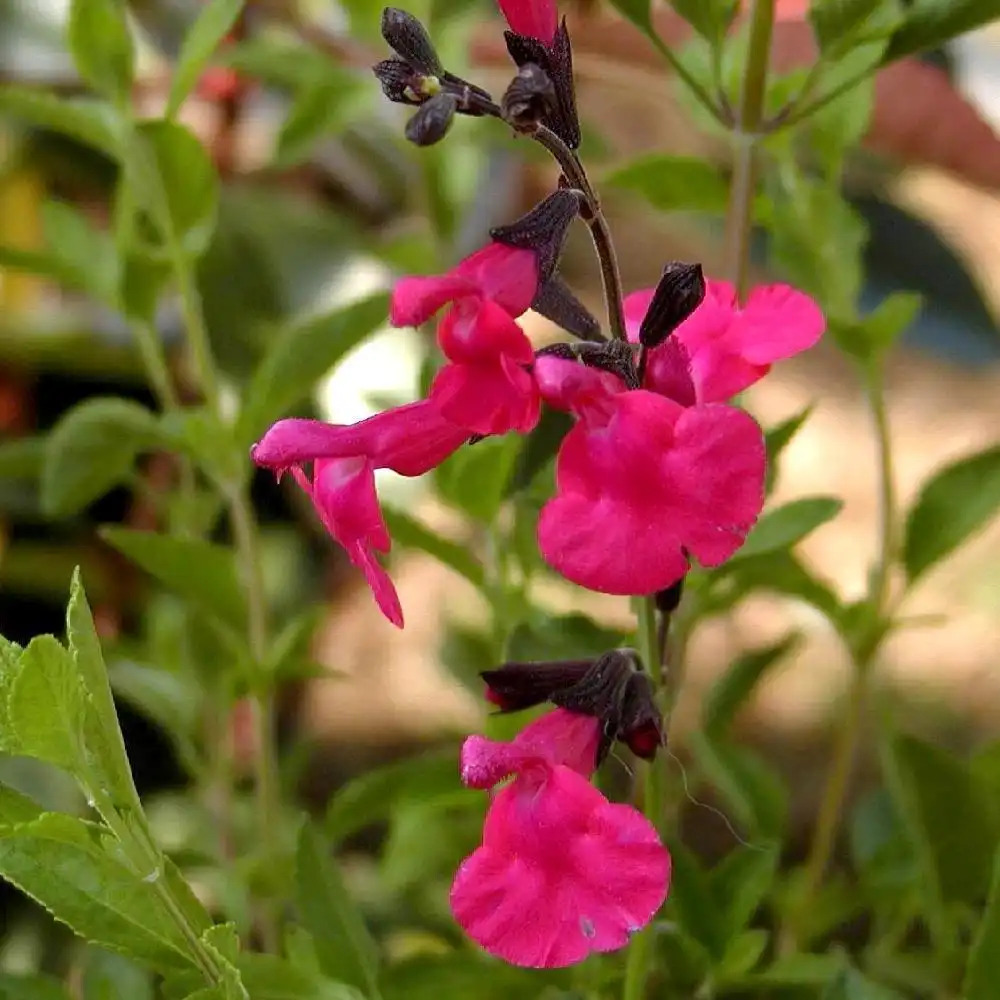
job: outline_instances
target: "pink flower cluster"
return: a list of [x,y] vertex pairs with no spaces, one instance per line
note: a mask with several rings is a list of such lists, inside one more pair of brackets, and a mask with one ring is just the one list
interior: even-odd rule
[[[541,511],[537,537],[544,560],[567,579],[600,593],[643,595],[667,588],[686,574],[692,556],[705,566],[719,565],[739,548],[762,507],[765,458],[761,429],[747,413],[724,402],[763,376],[774,362],[813,345],[822,333],[825,321],[812,299],[782,284],[757,288],[741,308],[730,285],[708,280],[704,302],[661,345],[648,349],[641,387],[634,388],[618,373],[589,366],[573,358],[535,350],[515,320],[528,309],[540,287],[538,253],[493,241],[441,276],[402,278],[392,293],[391,320],[396,326],[419,325],[444,308],[437,339],[445,360],[425,400],[391,409],[349,427],[296,418],[277,422],[252,449],[254,462],[280,473],[289,469],[310,497],[323,524],[364,574],[381,611],[398,627],[404,621],[396,591],[376,555],[389,552],[390,540],[376,497],[374,471],[383,467],[413,477],[431,470],[473,436],[530,432],[538,422],[541,403],[571,413],[577,420],[558,450],[556,494]],[[654,291],[631,294],[624,303],[630,337],[635,340]]]

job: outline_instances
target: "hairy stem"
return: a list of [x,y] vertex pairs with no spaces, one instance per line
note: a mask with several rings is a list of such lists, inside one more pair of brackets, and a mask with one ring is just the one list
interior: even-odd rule
[[588,212],[585,217],[600,265],[609,328],[614,339],[627,340],[623,305],[623,289],[616,255],[610,230],[596,193],[577,154],[567,146],[558,135],[540,124],[530,135],[551,153],[557,161],[570,185],[582,192],[586,200]]
[[734,150],[730,200],[726,223],[726,270],[741,299],[746,296],[754,204],[757,180],[757,148],[764,109],[774,15],[774,0],[754,0],[751,11],[750,34],[738,109],[732,135]]

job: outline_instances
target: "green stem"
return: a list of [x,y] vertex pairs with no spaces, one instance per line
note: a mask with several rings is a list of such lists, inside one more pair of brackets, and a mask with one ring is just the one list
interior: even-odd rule
[[141,356],[144,367],[155,395],[162,409],[167,412],[179,409],[180,403],[170,373],[159,335],[151,323],[138,321],[132,323],[132,331]]
[[[638,598],[638,635],[640,656],[657,689],[661,688],[663,676],[663,651],[657,626],[657,613],[653,596]],[[645,997],[655,933],[654,927],[651,923],[633,937],[628,950],[622,1000],[641,1000]],[[666,795],[665,782],[665,756],[659,753],[645,768],[643,812],[659,831],[662,826]]]
[[860,740],[868,693],[871,668],[886,633],[884,621],[890,604],[890,577],[897,553],[897,508],[890,432],[881,366],[876,364],[866,374],[866,396],[875,431],[878,470],[879,526],[878,558],[871,575],[867,601],[869,608],[869,627],[851,648],[853,674],[847,704],[835,745],[799,894],[788,924],[781,937],[781,950],[786,953],[795,949],[802,938],[802,925],[810,904],[822,881],[830,862],[837,837]]
[[207,403],[212,410],[221,415],[221,400],[217,372],[203,313],[200,294],[197,288],[191,262],[178,249],[173,255],[173,266],[181,302],[182,316],[189,346],[193,356],[201,390]]
[[559,136],[546,127],[539,125],[530,135],[554,156],[571,186],[582,192],[587,203],[588,213],[585,217],[600,265],[608,322],[613,338],[627,341],[623,304],[623,287],[611,233],[596,193],[577,154],[567,146]]

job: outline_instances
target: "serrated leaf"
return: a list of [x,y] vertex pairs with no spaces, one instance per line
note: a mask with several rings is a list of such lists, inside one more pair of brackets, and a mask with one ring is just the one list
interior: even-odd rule
[[43,507],[49,515],[63,517],[81,510],[127,478],[138,455],[155,446],[159,438],[158,424],[154,415],[138,403],[115,397],[93,397],[82,402],[63,416],[48,436],[42,473],[41,490]]
[[196,83],[199,76],[220,43],[236,22],[246,0],[210,0],[203,5],[194,22],[186,33],[175,67],[165,114],[169,119],[175,115]]
[[843,507],[843,501],[834,497],[810,497],[793,501],[764,513],[749,534],[746,541],[733,557],[734,560],[789,550],[798,542],[822,525],[836,517]]
[[908,515],[905,527],[903,561],[911,584],[966,541],[994,517],[1000,505],[1000,447],[994,447],[959,460],[941,470],[922,486],[920,493]]
[[129,765],[101,647],[78,566],[74,571],[67,611],[67,639],[74,668],[88,695],[92,724],[87,730],[88,749],[98,765],[100,778],[114,803],[127,806],[139,813],[141,808]]
[[244,598],[240,586],[234,553],[231,549],[197,539],[176,537],[143,531],[111,527],[106,527],[100,532],[103,538],[165,586],[188,600],[197,608],[238,629],[242,629],[246,613]]
[[995,0],[914,0],[905,6],[906,15],[904,24],[894,34],[884,56],[884,62],[890,62],[910,53],[938,46],[954,37],[995,20],[998,13]]
[[32,822],[0,829],[0,875],[22,890],[85,939],[131,956],[161,972],[188,964],[187,945],[164,910],[154,888],[108,854],[96,827],[69,816],[49,813]]
[[840,51],[851,44],[852,40],[863,30],[869,17],[882,6],[882,0],[818,0],[809,6],[809,19],[821,51],[828,54]]
[[416,519],[401,511],[386,507],[382,512],[393,542],[405,548],[416,549],[427,553],[462,576],[475,587],[482,588],[485,582],[485,576],[482,564],[467,548],[436,533]]
[[366,336],[388,321],[388,295],[378,293],[352,304],[308,319],[277,331],[248,388],[240,420],[241,439],[253,441],[290,407],[313,392],[318,380]]
[[67,32],[69,48],[80,75],[96,90],[122,107],[129,103],[134,64],[134,50],[126,19],[125,0],[71,0]]
[[307,822],[301,830],[296,855],[296,898],[303,924],[313,935],[320,964],[327,974],[351,985],[356,985],[370,995],[376,994],[379,962],[377,945],[371,936],[356,905],[349,895],[327,844],[313,826]]
[[746,703],[768,671],[782,660],[800,641],[801,635],[793,632],[779,642],[769,646],[747,651],[736,658],[724,673],[712,686],[704,700],[702,715],[702,728],[711,733],[720,734],[728,728],[739,709]]
[[1000,977],[1000,849],[994,856],[992,875],[987,903],[978,925],[968,958],[962,993],[964,1000],[993,1000]]
[[125,162],[125,174],[132,197],[122,204],[128,206],[130,201],[147,215],[148,224],[143,228],[139,219],[133,219],[130,228],[122,228],[126,248],[145,248],[150,226],[158,234],[159,244],[148,247],[155,259],[173,256],[175,250],[189,259],[200,257],[208,247],[214,231],[218,206],[218,176],[204,147],[193,133],[177,123],[165,119],[141,122],[135,129]]
[[83,736],[87,707],[86,696],[70,655],[54,637],[45,635],[34,638],[20,657],[18,673],[10,688],[7,701],[8,722],[15,733],[17,753],[46,761],[78,774],[85,766]]
[[738,9],[737,0],[670,0],[670,6],[713,46],[720,44]]
[[604,178],[606,184],[630,191],[641,196],[654,207],[662,211],[694,211],[724,213],[728,200],[728,183],[718,167],[702,159],[680,156],[652,155],[643,157],[615,170]]
[[411,803],[425,802],[452,795],[461,788],[458,776],[457,747],[439,751],[432,751],[379,767],[351,780],[334,794],[328,805],[323,830],[335,843],[370,825],[385,820],[393,810]]
[[0,825],[9,826],[32,821],[44,813],[42,806],[26,795],[6,785],[0,784]]
[[19,86],[0,86],[0,115],[6,114],[23,121],[32,126],[52,130],[114,157],[121,152],[124,130],[122,120],[107,102],[86,98],[62,98],[44,90]]

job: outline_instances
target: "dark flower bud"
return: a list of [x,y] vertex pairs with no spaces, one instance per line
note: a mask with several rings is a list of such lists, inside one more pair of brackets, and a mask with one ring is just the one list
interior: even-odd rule
[[438,92],[439,86],[436,77],[426,77],[415,71],[403,60],[394,57],[378,63],[372,69],[380,83],[385,96],[393,102],[414,105],[419,105]]
[[684,577],[681,577],[678,581],[667,588],[658,592],[654,595],[654,599],[657,610],[666,615],[672,614],[679,606],[683,591]]
[[572,61],[572,52],[569,37],[564,20],[559,26],[550,44],[546,45],[539,39],[509,31],[504,32],[509,54],[518,66],[522,67],[530,63],[539,66],[552,81],[556,98],[555,105],[542,121],[572,149],[578,149],[580,142],[580,130],[576,107]]
[[534,311],[547,318],[572,335],[584,341],[597,342],[604,342],[598,321],[580,301],[558,275],[553,275],[549,280],[540,284],[531,306]]
[[562,251],[569,225],[578,214],[582,195],[574,189],[562,188],[553,193],[512,224],[491,229],[490,236],[495,241],[509,246],[533,250],[537,254],[539,282],[545,282],[552,276]]
[[449,129],[457,109],[457,100],[452,94],[440,93],[423,103],[406,125],[405,135],[408,140],[419,146],[428,146],[440,141]]
[[664,269],[640,328],[640,343],[645,347],[650,348],[658,346],[672,334],[676,328],[696,310],[705,297],[706,288],[701,265],[671,262]]
[[584,343],[578,346],[579,357],[584,365],[613,373],[622,379],[628,389],[639,389],[640,381],[635,364],[632,345],[618,339],[597,344]]
[[487,683],[486,699],[504,712],[517,711],[535,706],[549,700],[556,690],[570,688],[581,680],[587,673],[595,661],[589,660],[531,662],[527,663],[513,662],[505,664],[499,669],[481,672],[481,676]]
[[381,22],[381,32],[384,39],[399,56],[414,69],[427,76],[440,76],[444,71],[428,33],[420,21],[411,14],[396,8],[388,7],[383,10]]
[[533,63],[526,63],[521,67],[504,94],[501,103],[502,114],[505,120],[518,129],[530,129],[540,122],[556,108],[557,100],[554,86],[552,81],[542,68]]
[[656,705],[649,676],[642,672],[635,672],[629,680],[622,707],[618,738],[624,742],[635,755],[643,759],[653,759],[658,748],[664,744],[663,723],[662,716]]

